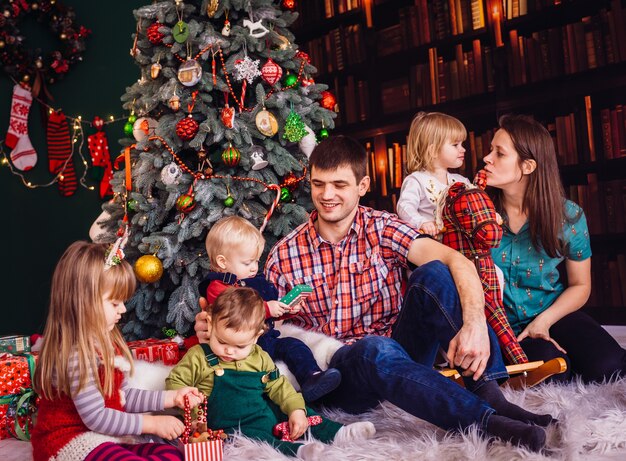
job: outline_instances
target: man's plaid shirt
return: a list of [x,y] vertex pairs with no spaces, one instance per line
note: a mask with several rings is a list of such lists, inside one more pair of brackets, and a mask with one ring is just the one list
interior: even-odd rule
[[313,293],[306,301],[304,309],[290,321],[307,329],[324,333],[346,342],[351,342],[369,334],[389,336],[402,302],[401,283],[404,269],[407,265],[407,257],[412,241],[421,236],[417,230],[400,220],[396,215],[360,206],[346,238],[334,245],[323,239],[316,230],[314,224],[317,218],[317,211],[312,213],[308,222],[301,225],[276,244],[269,254],[265,270],[267,279],[277,287],[281,298],[295,285],[308,283],[313,289]]

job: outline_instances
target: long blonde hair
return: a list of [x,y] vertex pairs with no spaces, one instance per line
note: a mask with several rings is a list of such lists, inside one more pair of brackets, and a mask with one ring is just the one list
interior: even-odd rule
[[413,119],[410,128],[407,141],[407,174],[419,171],[429,170],[441,151],[442,148],[447,141],[464,141],[468,135],[465,126],[455,117],[439,112],[422,112],[417,113]]
[[130,362],[132,371],[132,356],[117,326],[108,332],[104,313],[103,296],[108,295],[111,299],[126,300],[135,292],[136,280],[132,267],[125,260],[105,270],[106,245],[77,241],[70,245],[58,261],[52,279],[49,311],[43,335],[43,343],[35,378],[37,390],[45,398],[52,399],[64,394],[71,397],[71,381],[68,371],[68,362],[73,355],[77,353],[79,385],[76,392],[82,389],[89,375],[99,376],[98,367],[103,366],[104,374],[95,382],[104,396],[110,396],[113,390],[115,355],[122,355]]

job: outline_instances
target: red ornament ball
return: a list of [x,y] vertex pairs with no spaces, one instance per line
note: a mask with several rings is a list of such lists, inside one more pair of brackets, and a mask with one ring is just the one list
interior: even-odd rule
[[194,138],[198,132],[199,128],[199,123],[189,116],[179,121],[176,126],[176,134],[184,141],[188,141]]
[[240,160],[240,151],[236,148],[231,145],[222,152],[222,159],[225,165],[228,166],[233,167],[238,165]]
[[334,95],[328,91],[323,91],[321,92],[321,96],[320,105],[324,108],[333,111],[335,110],[336,103],[336,99]]
[[296,4],[295,0],[282,0],[282,7],[287,10],[295,10],[296,6]]
[[289,173],[284,179],[283,183],[282,183],[281,187],[285,187],[292,192],[296,189],[299,181],[295,174],[293,173]]
[[264,81],[266,81],[269,85],[273,85],[279,81],[282,76],[283,72],[281,67],[277,64],[270,58],[268,58],[267,62],[262,66],[261,71],[261,75]]
[[196,205],[196,202],[193,194],[187,193],[179,196],[176,202],[176,207],[180,212],[184,213],[188,213],[194,209]]
[[164,25],[157,21],[149,26],[147,29],[147,37],[150,42],[155,45],[161,44],[163,39],[165,35],[158,30],[158,29]]
[[300,50],[296,53],[295,57],[301,59],[305,61],[309,64],[311,63],[311,60],[309,56],[306,52]]

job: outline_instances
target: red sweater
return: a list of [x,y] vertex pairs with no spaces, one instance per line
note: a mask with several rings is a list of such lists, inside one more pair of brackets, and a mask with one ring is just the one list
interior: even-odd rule
[[[46,461],[57,456],[60,450],[67,446],[76,437],[90,431],[81,419],[71,398],[65,394],[54,400],[41,398],[38,408],[36,424],[32,432],[33,461]],[[121,387],[124,377],[122,370],[114,369],[114,389],[110,396],[105,397],[105,407],[122,411],[124,410],[121,398]],[[100,369],[100,378],[102,384],[102,369]]]

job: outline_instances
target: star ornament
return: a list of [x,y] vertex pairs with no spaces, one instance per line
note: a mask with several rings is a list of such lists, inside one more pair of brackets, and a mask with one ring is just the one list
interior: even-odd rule
[[235,70],[235,77],[237,81],[246,80],[250,84],[252,84],[255,78],[261,75],[261,71],[259,69],[260,64],[260,60],[252,60],[249,56],[245,56],[244,59],[239,60],[234,64]]

